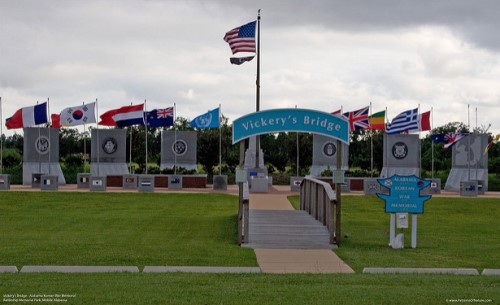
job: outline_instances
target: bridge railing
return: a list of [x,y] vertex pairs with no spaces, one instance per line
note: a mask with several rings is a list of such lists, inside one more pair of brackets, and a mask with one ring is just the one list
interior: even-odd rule
[[337,204],[336,195],[330,184],[313,178],[307,177],[302,180],[300,187],[300,209],[306,211],[317,220],[327,227],[330,235],[330,243],[340,245],[340,205]]
[[238,244],[240,245],[249,242],[249,189],[247,181],[246,183],[239,183],[239,197],[238,220]]

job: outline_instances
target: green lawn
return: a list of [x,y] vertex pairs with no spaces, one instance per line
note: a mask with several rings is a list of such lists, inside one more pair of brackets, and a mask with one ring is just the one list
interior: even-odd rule
[[[500,277],[424,275],[372,275],[360,273],[364,267],[441,267],[500,268],[500,227],[498,221],[500,214],[500,199],[456,198],[434,198],[425,203],[425,214],[419,216],[418,249],[388,249],[389,216],[384,213],[383,202],[375,197],[345,196],[342,200],[342,221],[343,243],[335,252],[358,272],[352,275],[320,275],[302,274],[286,275],[264,274],[187,274],[180,273],[158,274],[57,274],[53,273],[33,274],[0,274],[0,295],[5,299],[12,294],[43,294],[47,295],[66,294],[67,304],[348,304],[450,304],[452,299],[461,303],[476,300],[489,304],[500,303]],[[257,266],[252,249],[240,248],[236,243],[237,198],[229,195],[212,194],[118,193],[2,192],[0,198],[0,265],[129,265],[142,267],[148,265]],[[290,201],[297,202],[298,196],[292,196]],[[409,230],[405,244],[409,245]]]
[[[425,203],[425,213],[418,216],[417,248],[413,250],[410,246],[411,228],[397,231],[405,234],[405,249],[392,249],[388,247],[389,237],[389,214],[384,213],[384,202],[374,196],[342,196],[342,246],[334,251],[357,272],[361,272],[364,267],[426,267],[459,268],[475,268],[481,271],[485,268],[500,268],[500,227],[498,223],[500,216],[500,199],[482,198],[448,198],[434,197]],[[299,196],[291,196],[290,200],[297,206]]]
[[173,273],[175,274],[20,274],[0,275],[0,294],[66,294],[75,296],[68,298],[67,304],[243,304],[283,304],[290,305],[319,304],[366,305],[393,304],[450,304],[447,300],[467,300],[471,299],[492,300],[486,304],[497,304],[500,300],[500,277],[471,276],[389,275],[380,276],[359,274],[353,275],[314,275],[222,274],[218,275]]
[[255,256],[252,250],[239,247],[237,243],[237,197],[228,195],[214,194],[195,195],[190,194],[125,193],[3,192],[0,197],[0,244],[2,248],[0,258],[0,265],[122,265],[143,266],[150,265],[247,266],[257,266]]

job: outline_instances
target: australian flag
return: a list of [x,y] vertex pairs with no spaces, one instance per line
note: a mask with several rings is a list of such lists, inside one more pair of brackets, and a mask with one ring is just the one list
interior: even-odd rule
[[441,134],[435,134],[431,135],[431,140],[435,143],[445,143],[445,144],[442,149],[447,149],[451,147],[459,141],[465,137],[469,135],[469,133],[457,132],[449,132],[451,133]]
[[172,107],[167,107],[169,108],[161,109],[155,109],[150,111],[144,112],[144,122],[145,120],[147,126],[150,127],[164,127],[173,126],[174,124],[174,108]]

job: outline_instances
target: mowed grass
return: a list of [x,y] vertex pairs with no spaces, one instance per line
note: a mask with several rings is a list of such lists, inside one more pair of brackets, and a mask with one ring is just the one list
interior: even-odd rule
[[[446,198],[435,196],[425,203],[424,214],[418,215],[417,246],[416,250],[411,248],[411,216],[409,229],[398,229],[397,233],[403,232],[405,236],[405,249],[392,249],[388,247],[389,237],[389,226],[390,216],[384,212],[384,202],[374,196],[351,196],[347,195],[342,197],[342,245],[334,251],[349,265],[357,272],[362,272],[364,267],[421,267],[444,268],[477,268],[480,272],[485,268],[500,268],[500,227],[499,223],[500,215],[500,198]],[[291,196],[290,199],[296,207],[299,200],[298,196]]]
[[119,193],[98,193],[16,192],[2,192],[0,199],[0,242],[1,248],[0,265],[14,265],[19,267],[26,265],[115,265],[150,266],[154,265],[195,266],[257,266],[254,252],[250,249],[241,248],[237,244],[237,197],[223,194],[201,194]]
[[70,295],[67,304],[243,304],[283,304],[290,305],[319,304],[366,305],[395,304],[448,304],[456,300],[467,300],[476,299],[488,304],[497,304],[500,300],[500,281],[499,277],[473,276],[405,275],[323,275],[299,274],[287,275],[265,274],[186,274],[180,273],[156,274],[55,274],[0,274],[0,294],[63,294]]

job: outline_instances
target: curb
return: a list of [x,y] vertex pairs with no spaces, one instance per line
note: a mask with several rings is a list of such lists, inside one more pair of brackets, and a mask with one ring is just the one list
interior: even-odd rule
[[174,272],[195,273],[261,273],[261,269],[258,267],[205,267],[183,266],[146,266],[143,271],[143,273],[170,273]]
[[24,266],[20,272],[23,273],[37,273],[44,272],[67,273],[110,273],[123,272],[138,273],[139,271],[138,267],[134,266]]
[[476,269],[466,268],[376,268],[371,267],[363,269],[363,273],[370,274],[441,274],[462,275],[479,275],[479,273]]

